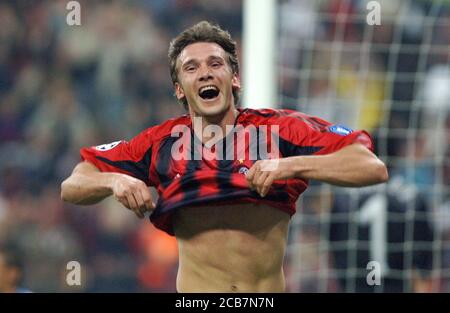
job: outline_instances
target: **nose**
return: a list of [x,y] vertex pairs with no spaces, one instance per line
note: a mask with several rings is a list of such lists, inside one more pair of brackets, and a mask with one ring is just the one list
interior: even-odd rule
[[199,80],[202,81],[207,81],[213,78],[213,76],[211,72],[209,67],[207,66],[202,66],[200,69],[199,73],[200,75]]

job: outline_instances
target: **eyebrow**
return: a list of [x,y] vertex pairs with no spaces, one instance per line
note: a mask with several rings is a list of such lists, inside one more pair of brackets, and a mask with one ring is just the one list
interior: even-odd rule
[[[222,56],[212,55],[207,58],[207,61],[214,61],[216,60],[225,61]],[[180,66],[183,68],[184,68],[189,65],[198,63],[198,60],[196,59],[190,59],[186,62]]]
[[189,65],[198,63],[196,59],[191,59],[187,61],[183,64],[181,64],[181,68],[184,68]]

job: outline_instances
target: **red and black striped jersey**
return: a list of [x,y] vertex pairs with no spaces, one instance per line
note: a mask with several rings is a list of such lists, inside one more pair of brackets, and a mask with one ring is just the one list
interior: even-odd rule
[[156,187],[159,195],[159,199],[150,219],[155,226],[173,236],[172,218],[174,211],[182,207],[191,207],[215,204],[251,202],[266,204],[292,215],[295,214],[295,202],[308,186],[308,180],[297,178],[275,181],[272,185],[267,195],[263,198],[255,191],[249,190],[245,175],[248,169],[259,159],[305,155],[314,155],[329,154],[355,142],[361,143],[373,151],[373,144],[370,135],[364,131],[354,131],[342,125],[334,125],[322,119],[291,110],[255,109],[240,109],[231,132],[209,148],[198,140],[193,130],[191,117],[187,115],[171,119],[159,125],[147,129],[129,141],[121,141],[94,147],[81,148],[81,159],[93,163],[100,171],[125,173],[143,181],[148,185]]

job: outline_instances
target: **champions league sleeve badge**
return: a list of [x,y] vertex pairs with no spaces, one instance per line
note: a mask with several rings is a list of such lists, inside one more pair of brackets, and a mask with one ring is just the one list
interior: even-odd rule
[[123,141],[116,141],[111,143],[100,145],[95,147],[96,150],[103,151],[107,151],[112,149],[122,142]]
[[346,136],[352,133],[353,131],[352,129],[346,126],[342,125],[331,125],[333,126],[329,126],[328,129],[329,132],[337,134],[342,136]]

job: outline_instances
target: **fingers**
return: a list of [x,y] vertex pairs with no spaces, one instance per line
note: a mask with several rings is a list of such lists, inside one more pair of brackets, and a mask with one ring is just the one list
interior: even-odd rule
[[[250,186],[251,184],[252,186],[253,179],[259,165],[259,163],[257,162],[253,164],[253,165],[247,173],[246,178]],[[253,189],[251,185],[250,187],[252,189]]]
[[137,206],[137,207],[133,208],[133,209],[138,217],[142,218],[144,217],[146,212],[151,212],[154,210],[155,206],[151,198],[151,194],[147,187],[143,187],[145,188],[141,188],[133,193],[133,196],[136,202]]
[[257,161],[251,168],[246,176],[250,189],[256,190],[261,197],[264,197],[268,192],[274,180],[274,172],[272,171],[264,170],[262,162],[264,161]]
[[153,211],[155,205],[152,200],[150,191],[145,184],[141,181],[136,179],[125,175],[120,177],[118,182],[114,187],[114,194],[115,198],[127,208],[134,212],[141,219],[145,217],[145,213]]
[[146,189],[141,189],[140,191],[145,209],[146,211],[150,212],[154,210],[155,208],[155,204],[152,200],[150,191],[148,190],[150,189],[144,188]]
[[256,181],[259,176],[261,171],[260,168],[260,161],[256,161],[258,162],[255,162],[248,172],[246,176],[249,186],[251,190],[255,190],[256,188]]
[[259,172],[259,161],[258,161],[256,162],[255,162],[248,172],[246,176],[247,181],[250,189],[253,190],[257,189],[256,188],[255,183],[255,177]]
[[270,172],[263,171],[259,171],[255,177],[254,179],[255,183],[256,190],[262,197],[262,192],[263,184],[270,174]]
[[140,219],[144,218],[144,214],[141,211],[138,202],[139,201],[135,199],[138,198],[135,193],[128,193],[127,196],[128,203],[130,204],[130,208]]
[[262,184],[261,195],[263,197],[265,197],[267,194],[273,182],[273,177],[270,175],[269,175]]
[[124,197],[116,197],[116,200],[126,207],[127,208],[131,210],[130,205],[128,202],[127,198],[125,197],[127,196],[122,196]]

